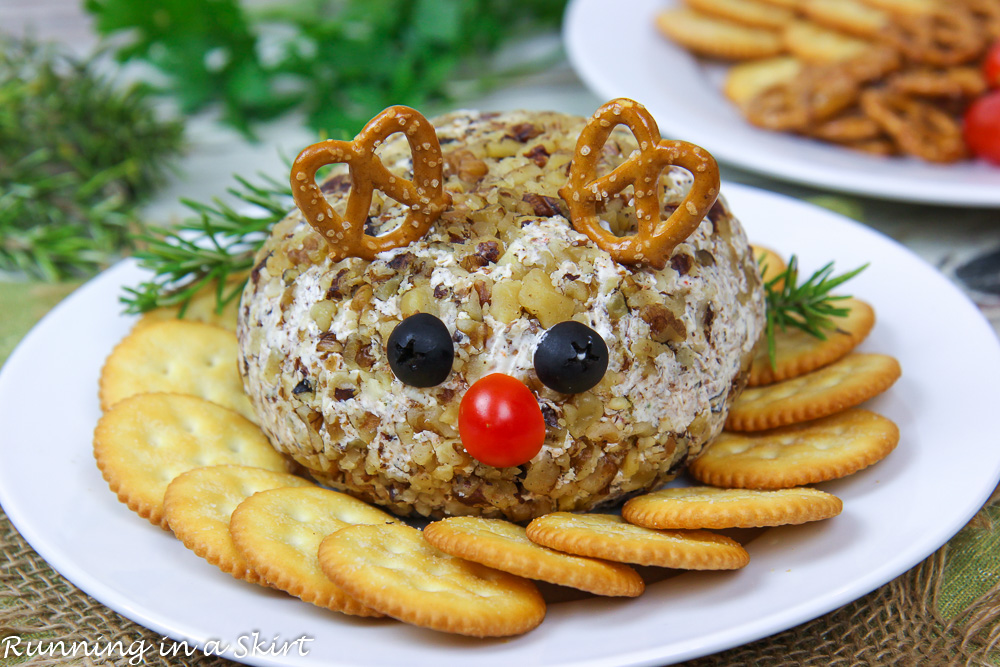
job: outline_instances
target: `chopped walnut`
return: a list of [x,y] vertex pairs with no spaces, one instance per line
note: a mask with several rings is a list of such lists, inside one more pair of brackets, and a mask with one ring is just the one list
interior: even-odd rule
[[678,252],[671,257],[670,262],[670,266],[681,275],[685,275],[690,271],[693,261],[691,255],[684,253]]
[[483,179],[490,170],[484,161],[478,158],[470,151],[466,149],[458,149],[445,154],[444,158],[446,165],[445,175],[455,175],[462,181],[473,184],[477,183]]
[[565,204],[559,199],[532,193],[523,194],[522,200],[530,204],[535,215],[541,217],[551,217],[559,215],[567,216],[568,212],[563,210]]
[[504,137],[512,138],[520,143],[524,143],[542,134],[543,130],[530,123],[521,123],[511,127],[509,132]]
[[496,263],[500,256],[500,250],[499,243],[495,241],[486,241],[477,244],[474,252],[466,255],[460,260],[460,265],[468,271],[472,272],[476,269],[492,264]]
[[345,387],[343,388],[339,387],[334,389],[334,396],[335,400],[340,401],[348,400],[354,397],[356,393],[356,389],[352,387]]
[[640,308],[639,315],[650,327],[651,339],[658,343],[679,342],[686,340],[687,336],[687,331],[683,322],[679,319],[665,306],[658,304],[647,304]]
[[539,168],[543,168],[547,165],[550,155],[542,144],[538,144],[524,153],[523,152],[524,157],[531,159]]

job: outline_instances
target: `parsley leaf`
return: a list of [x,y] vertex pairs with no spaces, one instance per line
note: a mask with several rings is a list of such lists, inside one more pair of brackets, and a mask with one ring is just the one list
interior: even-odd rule
[[118,59],[147,61],[167,74],[169,83],[159,91],[174,96],[187,114],[218,103],[227,122],[252,137],[254,124],[293,110],[303,111],[310,127],[327,136],[352,136],[382,108],[398,103],[422,107],[451,100],[450,83],[457,77],[476,79],[485,86],[497,79],[490,57],[505,43],[558,25],[567,0],[318,0],[302,0],[245,8],[236,0],[85,0],[85,9],[95,16],[97,30],[104,35],[119,35],[127,40],[117,50]]

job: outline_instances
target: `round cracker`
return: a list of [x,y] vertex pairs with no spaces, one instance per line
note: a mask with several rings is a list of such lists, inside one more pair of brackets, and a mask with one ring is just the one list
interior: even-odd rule
[[180,306],[161,307],[146,312],[133,326],[133,331],[160,322],[178,320],[212,325],[235,333],[239,303],[239,299],[234,299],[228,302],[220,312],[216,309],[215,295],[214,291],[206,295],[198,294],[190,303],[182,315]]
[[523,577],[583,590],[597,595],[635,597],[644,591],[644,581],[635,570],[623,564],[566,554],[537,544],[528,539],[525,529],[519,525],[499,519],[465,516],[446,519],[429,524],[424,530],[424,538],[434,546],[449,554]]
[[588,557],[653,566],[692,570],[725,570],[743,568],[749,561],[749,555],[743,547],[729,537],[701,530],[655,530],[628,523],[617,515],[603,514],[578,514],[566,512],[557,512],[534,519],[528,526],[526,532],[530,540],[553,549]]
[[696,11],[731,21],[740,25],[759,28],[780,29],[785,27],[795,20],[795,12],[790,9],[754,0],[685,0],[686,4]]
[[824,64],[840,62],[864,55],[872,46],[869,42],[833,29],[826,28],[815,23],[806,21],[797,21],[784,28],[782,35],[787,50],[798,58],[809,63]]
[[772,489],[790,488],[844,477],[882,460],[895,448],[899,440],[899,429],[891,420],[864,409],[851,409],[822,419],[772,430],[752,433],[723,432],[689,465],[689,472],[697,480],[714,486],[731,488]]
[[266,583],[249,565],[235,548],[229,529],[230,517],[239,504],[255,493],[273,488],[312,486],[311,482],[295,475],[242,465],[218,465],[199,468],[181,474],[168,485],[164,498],[164,515],[174,533],[187,548],[224,572],[249,583]]
[[942,6],[941,0],[860,0],[865,4],[875,8],[889,12],[891,14],[899,16],[908,16],[932,14],[934,11]]
[[823,26],[857,36],[873,38],[878,37],[881,32],[887,28],[891,21],[891,15],[885,11],[864,3],[860,0],[811,0],[802,4],[802,10],[808,18]]
[[869,304],[859,299],[850,298],[837,302],[836,306],[849,309],[847,316],[831,318],[836,329],[827,333],[824,340],[793,326],[783,330],[776,327],[774,334],[775,344],[775,364],[771,366],[766,339],[762,339],[755,350],[748,386],[755,387],[797,377],[832,363],[844,357],[867,337],[875,324],[875,311]]
[[700,55],[731,60],[745,60],[770,57],[780,54],[784,48],[780,33],[775,30],[748,27],[712,16],[699,13],[686,8],[675,8],[659,13],[656,18],[656,27],[663,35],[682,46]]
[[237,340],[234,333],[212,325],[181,320],[166,320],[135,329],[119,343],[108,357],[101,373],[99,392],[102,410],[106,410],[122,399],[141,393],[160,392],[185,394],[199,397],[234,410],[256,423],[257,417],[244,391],[237,365]]
[[242,464],[288,473],[290,467],[287,459],[273,448],[258,426],[233,411],[197,397],[174,394],[153,393],[132,396],[116,403],[100,419],[94,433],[93,450],[97,465],[111,489],[129,508],[156,525],[169,528],[163,512],[163,499],[168,484],[178,475],[201,466],[224,464]]
[[630,523],[656,529],[684,529],[707,528],[716,529],[764,527],[797,524],[834,517],[842,511],[842,501],[833,495],[811,488],[799,488],[775,490],[724,489],[712,487],[686,487],[664,489],[630,499],[623,507],[622,516]]
[[[240,299],[238,293],[234,298],[230,298],[220,310],[218,306],[220,292],[217,283],[213,281],[195,293],[184,307],[178,306],[164,306],[147,311],[136,323],[132,329],[144,327],[157,322],[179,319],[213,325],[235,332]],[[240,290],[247,280],[247,273],[240,273],[227,280],[223,287],[222,298],[229,297],[233,290]]]
[[[739,63],[731,67],[727,73],[723,88],[723,92],[727,98],[741,108],[769,88],[792,80],[801,72],[803,64],[797,59],[790,56],[777,56],[772,58],[766,58]],[[773,269],[767,273],[772,277],[784,271],[785,263],[777,254],[765,248],[759,248],[753,252],[762,267],[760,254],[765,253],[768,266],[779,269],[772,274]]]
[[364,604],[398,620],[434,630],[478,637],[495,637],[522,634],[539,625],[545,616],[545,603],[535,585],[530,580],[452,556],[434,547],[425,540],[420,531],[402,524],[348,526],[324,538],[317,555],[324,573],[350,595]]
[[888,389],[902,375],[899,363],[893,356],[878,354],[850,353],[838,361],[806,374],[769,385],[747,388],[734,402],[726,422],[726,429],[734,431],[754,431],[785,426],[827,416],[858,405]]
[[[779,253],[767,247],[756,244],[751,244],[751,250],[759,268],[763,282],[768,283],[777,278],[786,271],[787,265]],[[776,283],[775,288],[780,288],[781,283]],[[737,65],[733,70],[743,66]],[[793,62],[795,59],[788,59]]]
[[760,0],[767,4],[792,10],[796,12],[800,11],[802,3],[808,0]]
[[255,573],[270,585],[317,606],[352,615],[367,616],[383,616],[351,597],[322,573],[317,554],[320,543],[328,535],[349,525],[362,524],[391,523],[397,521],[393,517],[349,495],[320,487],[309,486],[272,489],[256,493],[240,503],[231,516],[229,528],[236,549]]

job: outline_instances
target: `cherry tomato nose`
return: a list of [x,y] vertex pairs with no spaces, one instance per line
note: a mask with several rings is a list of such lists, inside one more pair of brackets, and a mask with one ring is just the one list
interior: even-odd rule
[[508,375],[497,373],[482,377],[468,389],[460,404],[458,425],[462,443],[468,453],[480,462],[496,467],[508,467],[521,465],[531,460],[540,450],[545,438],[545,423],[536,397],[522,382]]

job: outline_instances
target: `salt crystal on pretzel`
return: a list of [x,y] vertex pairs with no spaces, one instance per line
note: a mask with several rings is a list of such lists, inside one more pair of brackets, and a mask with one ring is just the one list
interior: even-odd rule
[[[291,170],[291,187],[296,204],[310,224],[330,246],[331,256],[335,261],[349,257],[359,257],[371,261],[380,252],[407,245],[423,236],[432,224],[451,203],[451,196],[443,190],[443,159],[434,126],[416,110],[403,106],[394,106],[386,109],[368,123],[353,141],[328,140],[309,146],[298,155]],[[316,172],[320,167],[335,163],[347,163],[352,183],[344,217],[340,216],[327,202],[315,178]],[[408,208],[406,219],[394,230],[377,237],[365,234],[364,227],[376,189]],[[404,133],[412,153],[413,181],[393,175],[382,163],[374,151],[387,137],[398,132]]]
[[[706,150],[686,142],[661,139],[657,124],[645,107],[630,99],[620,98],[609,102],[599,109],[581,132],[570,168],[569,181],[559,192],[568,205],[573,226],[622,264],[646,264],[657,269],[664,267],[674,248],[695,230],[716,201],[720,186],[718,164]],[[634,200],[638,229],[635,235],[619,237],[602,227],[598,212],[602,201],[630,186],[634,187]],[[622,124],[629,126],[636,138],[639,148],[637,152],[607,175],[597,177],[596,171],[603,147],[614,128]],[[693,175],[693,185],[681,204],[666,220],[662,218],[659,187],[661,172],[670,165],[681,166]]]

